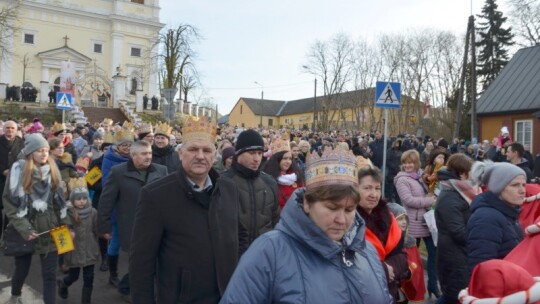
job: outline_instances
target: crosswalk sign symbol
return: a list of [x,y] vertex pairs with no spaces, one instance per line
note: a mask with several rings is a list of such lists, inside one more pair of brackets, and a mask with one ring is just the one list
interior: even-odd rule
[[58,92],[57,95],[57,104],[56,108],[60,110],[72,110],[72,97],[70,93]]
[[401,84],[394,82],[377,82],[376,87],[375,106],[382,108],[400,108],[400,103],[401,95],[400,88]]

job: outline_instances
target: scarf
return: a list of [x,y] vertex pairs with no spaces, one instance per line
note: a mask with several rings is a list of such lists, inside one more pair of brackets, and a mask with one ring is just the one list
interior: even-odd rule
[[91,213],[92,209],[92,208],[91,204],[87,203],[85,207],[81,208],[74,208],[79,216],[80,219],[83,220],[89,217]]
[[419,169],[418,171],[407,173],[407,175],[418,182],[419,182],[422,187],[424,191],[424,193],[428,193],[428,189],[427,187],[421,179],[422,173]]
[[253,170],[242,165],[238,163],[237,162],[235,158],[233,158],[233,162],[231,166],[237,172],[238,172],[240,176],[246,179],[253,179],[257,178],[260,174],[260,170]]
[[286,185],[289,186],[294,184],[297,180],[297,175],[294,173],[290,173],[292,174],[288,174],[280,175],[277,179],[278,184],[282,185]]
[[452,189],[459,193],[462,198],[470,205],[474,197],[480,192],[478,188],[473,187],[469,181],[465,180],[453,179],[448,180],[440,181],[442,189]]
[[50,166],[46,164],[40,167],[35,166],[32,172],[32,186],[30,195],[25,193],[23,187],[23,176],[22,172],[25,165],[25,160],[18,160],[12,167],[10,171],[10,187],[9,187],[11,202],[18,210],[17,217],[22,218],[28,214],[28,203],[31,202],[32,208],[39,212],[46,212],[49,199],[53,196],[55,202],[61,213],[60,217],[65,218],[67,214],[67,207],[63,195],[63,190],[60,186],[55,193],[51,193],[51,177]]

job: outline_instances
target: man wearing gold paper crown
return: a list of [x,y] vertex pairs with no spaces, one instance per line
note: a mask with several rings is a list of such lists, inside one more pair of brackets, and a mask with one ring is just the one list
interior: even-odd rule
[[[131,241],[131,234],[135,217],[136,205],[139,199],[140,190],[143,186],[159,179],[167,175],[167,168],[151,162],[152,154],[151,147],[149,143],[145,141],[136,141],[130,147],[130,159],[126,162],[117,165],[112,168],[110,173],[104,186],[99,205],[99,231],[105,238],[114,240],[112,218],[113,214],[113,210],[116,210],[118,237],[119,245],[124,252],[129,252]],[[130,293],[129,284],[129,273],[124,275],[118,284],[118,290],[126,299]]]
[[166,166],[168,168],[168,172],[171,173],[177,171],[180,166],[180,161],[179,156],[174,147],[170,144],[170,140],[172,129],[167,123],[158,123],[155,128],[154,145],[153,143],[152,149],[153,155],[152,162],[155,163]]
[[[162,304],[185,303],[218,303],[237,264],[238,256],[238,193],[231,179],[217,180],[219,174],[211,168],[215,157],[215,141],[216,129],[215,124],[202,117],[198,120],[188,119],[183,128],[183,144],[179,151],[181,164],[177,171],[143,188],[137,209],[132,238],[129,268],[133,303],[138,304],[158,303]],[[155,282],[157,282],[157,295],[155,295]]]

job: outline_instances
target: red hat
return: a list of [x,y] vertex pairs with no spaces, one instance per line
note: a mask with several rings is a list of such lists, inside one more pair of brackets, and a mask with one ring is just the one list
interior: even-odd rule
[[459,299],[461,303],[472,304],[521,303],[540,303],[540,277],[533,278],[524,268],[507,261],[495,259],[478,264],[474,269],[468,288],[463,290],[459,294]]
[[540,248],[540,217],[538,217],[535,224],[528,226],[525,230],[525,239],[516,246],[504,259],[505,260],[513,263],[522,267],[528,271],[532,276],[540,276],[540,250],[537,249]]

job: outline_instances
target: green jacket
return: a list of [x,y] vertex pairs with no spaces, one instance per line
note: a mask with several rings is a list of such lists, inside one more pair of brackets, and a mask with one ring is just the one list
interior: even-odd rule
[[[28,202],[28,211],[26,215],[22,217],[17,216],[18,208],[11,202],[9,189],[10,181],[10,175],[8,177],[2,198],[5,212],[9,220],[9,225],[12,225],[21,235],[24,239],[28,239],[29,235],[33,232],[39,233],[64,225],[71,227],[71,221],[65,211],[61,219],[61,212],[58,207],[58,205],[54,203],[53,198],[54,194],[52,192],[47,202],[47,209],[42,212],[35,210],[32,206],[32,202]],[[40,254],[44,254],[56,251],[56,247],[52,238],[48,232],[39,236],[35,241],[35,253]]]

